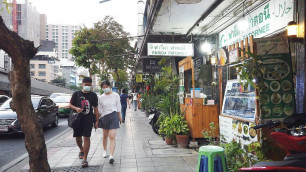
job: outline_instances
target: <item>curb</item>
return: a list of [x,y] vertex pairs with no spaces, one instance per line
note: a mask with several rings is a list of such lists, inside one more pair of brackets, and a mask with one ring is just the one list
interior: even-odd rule
[[[4,171],[3,172],[9,169],[15,165],[19,163],[28,157],[28,153],[26,153],[22,155],[18,158],[12,161],[4,166],[0,168],[0,171]],[[47,149],[47,144],[51,143],[52,142],[59,137],[65,134],[70,130],[72,129],[70,128],[68,128],[66,129],[59,134],[57,135],[45,142],[46,146]]]

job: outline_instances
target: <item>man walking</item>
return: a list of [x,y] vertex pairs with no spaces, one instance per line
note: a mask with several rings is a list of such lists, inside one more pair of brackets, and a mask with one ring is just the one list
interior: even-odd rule
[[125,118],[126,116],[127,104],[130,110],[130,106],[129,97],[126,93],[126,89],[123,89],[122,92],[121,96],[120,94],[121,107],[121,111],[122,119],[123,119],[122,123],[125,123]]
[[[70,108],[79,113],[82,113],[80,122],[80,126],[76,129],[74,129],[73,137],[76,137],[76,142],[80,150],[79,154],[79,158],[84,160],[82,162],[82,167],[87,167],[88,163],[87,158],[90,146],[90,141],[91,133],[94,122],[95,122],[95,128],[99,127],[98,126],[99,118],[98,107],[97,109],[98,103],[98,99],[96,93],[92,92],[91,89],[92,83],[92,79],[88,77],[85,77],[82,82],[83,90],[74,92],[71,98],[69,106]],[[84,146],[83,143],[83,139],[84,141]]]

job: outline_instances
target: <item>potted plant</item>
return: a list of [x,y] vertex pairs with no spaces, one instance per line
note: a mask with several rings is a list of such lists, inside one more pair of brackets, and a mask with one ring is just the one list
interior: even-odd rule
[[171,122],[171,118],[168,116],[166,117],[161,121],[159,130],[159,134],[165,137],[165,140],[168,145],[171,145],[173,141],[174,131],[174,126]]
[[174,126],[173,130],[176,135],[176,138],[178,147],[185,148],[186,148],[188,144],[189,134],[189,129],[187,123],[187,122],[182,115],[178,114],[174,114],[176,115],[172,115],[171,120],[172,125]]

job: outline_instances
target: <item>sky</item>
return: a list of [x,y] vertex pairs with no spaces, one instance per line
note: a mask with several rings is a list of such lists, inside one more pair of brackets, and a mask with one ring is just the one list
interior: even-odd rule
[[128,32],[133,36],[137,35],[138,23],[138,19],[137,15],[138,11],[137,0],[113,0],[103,3],[98,2],[102,0],[29,0],[36,8],[39,13],[47,15],[47,24],[58,24],[81,25],[85,25],[90,28],[95,22],[100,21],[107,15],[113,16],[116,21],[123,25],[124,29]]

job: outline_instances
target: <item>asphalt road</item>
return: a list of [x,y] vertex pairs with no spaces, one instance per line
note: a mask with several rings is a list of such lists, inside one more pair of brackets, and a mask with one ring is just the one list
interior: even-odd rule
[[[0,135],[0,168],[10,162],[14,160],[25,153],[26,153],[25,145],[24,140],[24,136],[20,135]],[[68,128],[67,123],[67,118],[60,118],[59,120],[59,124],[57,127],[53,128],[51,126],[45,129],[44,130],[45,141],[47,141],[52,138],[55,137],[63,131]]]

